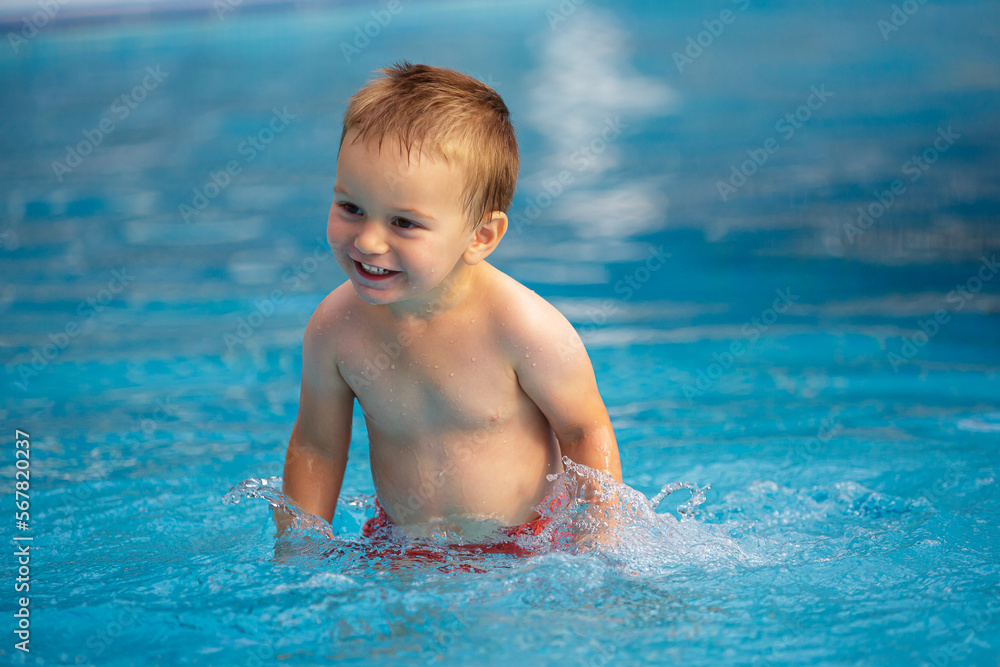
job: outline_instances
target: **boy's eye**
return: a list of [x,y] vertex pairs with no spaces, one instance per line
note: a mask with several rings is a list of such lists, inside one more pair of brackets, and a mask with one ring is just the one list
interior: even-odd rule
[[339,204],[339,205],[342,210],[351,215],[359,215],[361,212],[360,208],[348,202],[343,202]]
[[397,218],[394,223],[399,227],[403,229],[412,229],[417,227],[417,224],[409,220],[402,218]]

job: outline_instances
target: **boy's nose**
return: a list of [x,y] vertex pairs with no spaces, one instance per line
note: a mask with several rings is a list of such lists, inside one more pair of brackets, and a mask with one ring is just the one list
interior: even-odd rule
[[384,240],[380,224],[378,222],[369,220],[364,222],[354,241],[355,247],[361,252],[368,255],[373,255],[382,254],[388,250],[387,245]]

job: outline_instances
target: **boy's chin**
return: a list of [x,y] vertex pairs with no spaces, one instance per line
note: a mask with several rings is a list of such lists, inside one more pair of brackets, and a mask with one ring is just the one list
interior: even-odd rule
[[423,300],[432,299],[433,290],[415,290],[411,284],[408,291],[397,289],[388,289],[382,290],[358,283],[352,280],[352,285],[357,296],[364,301],[372,305],[387,305],[406,302],[417,304]]
[[378,290],[359,285],[356,283],[352,283],[356,294],[359,298],[368,303],[374,305],[385,305],[397,302],[403,299],[393,291]]
[[386,289],[382,289],[364,284],[352,279],[352,285],[357,296],[364,301],[373,305],[386,305],[401,302],[413,298],[413,295],[397,287],[393,286]]

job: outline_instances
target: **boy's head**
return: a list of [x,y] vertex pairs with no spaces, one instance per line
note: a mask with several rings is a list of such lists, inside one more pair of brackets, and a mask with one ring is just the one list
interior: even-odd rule
[[401,150],[412,160],[413,151],[442,159],[465,172],[464,190],[459,194],[472,228],[493,211],[508,211],[513,197],[519,166],[517,142],[506,104],[492,88],[455,70],[403,63],[380,70],[383,76],[370,82],[352,97],[345,114],[340,148],[350,133],[352,141],[374,142],[380,150],[385,141],[397,141]]

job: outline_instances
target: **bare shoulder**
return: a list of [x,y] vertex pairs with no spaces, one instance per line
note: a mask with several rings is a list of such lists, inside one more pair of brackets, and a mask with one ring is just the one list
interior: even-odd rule
[[498,324],[498,337],[514,349],[519,351],[529,348],[548,347],[563,356],[582,347],[578,334],[564,315],[554,306],[538,294],[501,271],[495,268],[492,275],[494,295],[494,316]]
[[304,372],[312,371],[326,373],[334,372],[336,368],[337,351],[336,347],[338,339],[348,330],[352,309],[356,307],[354,292],[349,281],[345,282],[328,294],[316,308],[307,325],[303,341],[303,356],[305,363]]
[[339,328],[350,313],[355,301],[355,295],[349,280],[345,281],[327,295],[317,307],[310,319],[308,327],[314,329]]

